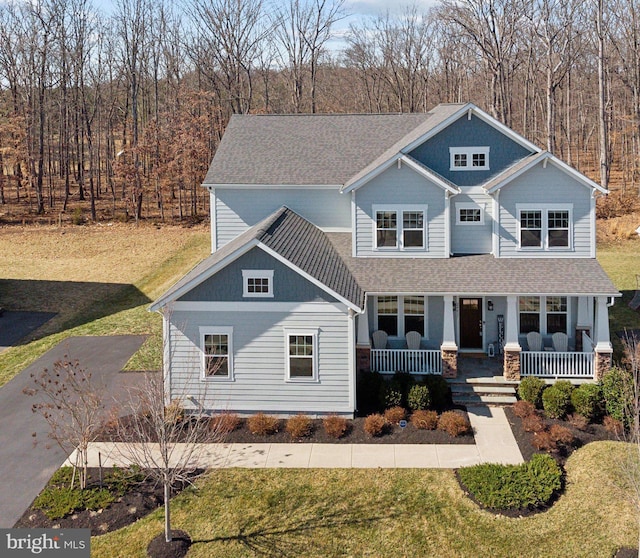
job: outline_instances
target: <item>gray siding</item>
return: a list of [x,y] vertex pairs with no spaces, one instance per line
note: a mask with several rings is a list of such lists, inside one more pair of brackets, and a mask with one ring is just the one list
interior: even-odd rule
[[[356,191],[356,244],[358,256],[423,257],[448,257],[445,248],[445,194],[442,188],[430,182],[413,170],[405,165],[399,169],[394,165]],[[374,239],[374,220],[373,205],[379,206],[390,205],[428,205],[427,216],[427,251],[403,252],[399,251],[387,252],[376,251]]]
[[[455,254],[478,254],[491,253],[492,249],[492,238],[493,220],[492,216],[493,206],[493,198],[481,193],[473,193],[467,194],[463,193],[453,197],[451,201],[451,251]],[[478,224],[459,224],[457,221],[459,204],[475,204],[483,209],[484,217],[484,223],[480,225]]]
[[[591,232],[592,222],[590,214],[591,206],[591,190],[551,164],[545,169],[540,164],[516,179],[501,190],[499,195],[500,213],[499,217],[500,257],[578,257],[582,258],[591,256]],[[518,204],[538,204],[543,207],[547,204],[564,204],[572,206],[573,244],[573,250],[518,251]]]
[[[464,115],[440,133],[412,151],[410,155],[449,180],[460,186],[470,186],[480,184],[502,171],[515,162],[530,154],[529,151],[474,115],[470,120]],[[449,147],[469,147],[472,146],[490,146],[489,171],[450,171],[450,164]]]
[[265,189],[232,189],[216,188],[215,193],[213,222],[212,226],[216,240],[215,251],[228,242],[281,207],[285,205],[322,229],[349,229],[351,225],[350,197],[332,189]]
[[[336,302],[335,298],[259,248],[254,248],[181,297],[178,301],[269,301],[278,302],[283,301],[292,302],[323,301]],[[242,271],[251,269],[262,270],[273,270],[273,298],[243,297],[243,282]]]
[[[349,404],[349,351],[348,318],[345,312],[291,314],[270,312],[188,312],[176,311],[171,317],[171,397],[178,398],[189,394],[203,401],[205,409],[247,412],[260,411],[278,413],[349,413],[353,411]],[[201,369],[200,326],[233,326],[234,381],[203,381]],[[318,328],[318,382],[285,382],[285,339],[284,328]]]

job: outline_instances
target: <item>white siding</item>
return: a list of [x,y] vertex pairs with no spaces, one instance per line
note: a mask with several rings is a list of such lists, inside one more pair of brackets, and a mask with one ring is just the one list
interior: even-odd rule
[[[356,226],[356,256],[396,257],[447,257],[445,237],[446,233],[445,218],[445,191],[405,165],[399,169],[394,165],[356,191],[355,212]],[[392,205],[405,205],[428,206],[427,215],[427,250],[419,252],[382,252],[374,250],[374,226],[373,205],[384,207],[385,204]]]
[[[591,213],[591,190],[558,169],[552,164],[548,164],[546,169],[540,164],[502,189],[499,194],[500,212],[499,218],[500,250],[500,257],[524,257],[528,258],[545,257],[591,257],[591,229],[593,225]],[[570,205],[572,210],[572,221],[573,227],[570,233],[573,238],[573,250],[544,251],[518,250],[518,204],[538,204],[542,206],[550,204]]]
[[326,230],[338,229],[347,230],[351,227],[350,197],[332,189],[311,189],[303,187],[297,189],[232,189],[216,188],[214,213],[212,217],[212,225],[215,229],[216,250],[280,208],[285,205],[320,228]]
[[[294,314],[267,312],[187,312],[175,311],[171,317],[171,391],[174,398],[192,395],[200,399],[204,397],[204,408],[211,410],[230,410],[240,412],[304,413],[313,414],[354,412],[349,403],[350,378],[348,353],[349,346],[348,315],[337,311],[316,313]],[[202,326],[233,326],[234,381],[202,381],[199,329]],[[318,382],[285,382],[285,329],[318,329]]]
[[[492,253],[492,234],[493,220],[492,216],[493,206],[493,198],[483,193],[464,192],[451,198],[451,227],[452,231],[451,250],[453,254],[479,254]],[[484,220],[483,224],[458,224],[458,211],[460,203],[467,207],[471,205],[481,207]]]

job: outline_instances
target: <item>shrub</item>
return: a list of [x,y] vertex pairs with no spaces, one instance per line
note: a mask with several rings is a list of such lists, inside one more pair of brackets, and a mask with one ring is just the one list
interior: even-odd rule
[[419,429],[432,430],[436,429],[438,422],[438,416],[436,411],[430,410],[417,410],[412,413],[411,418],[411,422],[415,427]]
[[516,416],[520,418],[524,418],[530,416],[534,414],[536,410],[534,405],[530,402],[525,400],[521,400],[513,404],[513,411]]
[[578,430],[585,431],[588,427],[589,422],[586,418],[579,414],[575,413],[567,417],[568,422]]
[[380,414],[372,414],[367,416],[364,422],[364,429],[367,434],[374,437],[381,436],[384,432],[386,425],[386,421],[384,417]]
[[471,427],[467,419],[459,413],[454,411],[446,411],[439,416],[437,427],[438,429],[446,432],[454,437],[471,432]]
[[83,213],[81,207],[77,207],[73,210],[72,215],[72,223],[75,225],[82,225],[84,221]]
[[402,399],[400,405],[406,408],[407,406],[407,400],[410,389],[416,384],[416,380],[411,374],[404,372],[396,372],[391,380],[391,384],[401,393]]
[[606,413],[618,421],[624,422],[625,418],[626,410],[630,408],[632,394],[630,389],[631,383],[630,373],[625,369],[614,367],[604,375],[601,386],[605,404]]
[[212,416],[209,423],[209,427],[213,432],[225,435],[234,431],[239,427],[241,420],[237,414],[229,413],[220,413]]
[[428,375],[424,377],[423,383],[428,388],[432,406],[438,409],[442,409],[448,407],[451,403],[452,400],[450,387],[447,381],[440,375]]
[[604,417],[603,425],[605,429],[610,433],[618,437],[622,436],[624,432],[624,427],[623,422],[611,416],[608,415]]
[[183,421],[185,417],[185,412],[183,407],[181,403],[176,400],[172,400],[165,408],[164,420],[168,424],[175,424]]
[[562,425],[558,424],[553,424],[549,429],[549,433],[551,437],[556,443],[564,445],[569,446],[573,444],[575,440],[574,436],[570,429]]
[[382,405],[385,409],[402,405],[402,392],[398,385],[391,382],[386,382],[382,387]]
[[532,441],[532,445],[539,451],[555,451],[557,448],[556,442],[551,435],[549,431],[542,431],[536,433]]
[[542,454],[535,454],[529,462],[519,465],[484,464],[464,468],[459,469],[459,478],[476,500],[486,507],[496,509],[534,509],[547,505],[562,487],[562,471],[556,462],[551,456]]
[[309,436],[312,432],[313,422],[307,415],[299,414],[287,419],[285,429],[293,439],[300,439]]
[[571,408],[571,395],[574,388],[569,381],[563,380],[557,382],[542,392],[543,407],[547,416],[551,418],[561,419],[565,417]]
[[378,411],[383,404],[383,389],[386,382],[381,374],[377,372],[362,372],[358,374],[357,389],[357,398],[359,409],[365,412],[374,411]]
[[344,418],[337,415],[329,415],[323,419],[323,426],[326,434],[332,438],[338,439],[345,435],[348,425],[347,419]]
[[408,394],[407,401],[408,406],[412,411],[419,410],[426,410],[431,404],[431,398],[428,387],[423,384],[416,384],[411,387]]
[[280,422],[277,418],[263,413],[259,413],[252,416],[247,419],[247,425],[251,433],[255,435],[270,435],[275,433],[279,430]]
[[543,419],[537,414],[534,414],[526,417],[522,420],[522,425],[523,429],[527,432],[531,432],[536,433],[545,430],[545,424]]
[[520,399],[532,403],[537,408],[542,408],[542,394],[546,385],[543,379],[531,376],[522,379],[518,388],[518,395]]
[[402,420],[406,419],[406,411],[404,408],[395,406],[397,407],[392,407],[386,410],[384,414],[384,417],[387,422],[393,424],[398,424]]
[[575,412],[585,417],[590,423],[601,416],[603,407],[603,399],[601,386],[594,384],[582,384],[571,393],[571,402]]

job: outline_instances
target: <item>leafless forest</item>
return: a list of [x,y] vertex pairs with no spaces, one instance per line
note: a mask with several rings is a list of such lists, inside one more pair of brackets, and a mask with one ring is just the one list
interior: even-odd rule
[[204,0],[117,0],[107,14],[89,0],[11,0],[0,3],[0,221],[78,219],[134,219],[191,220],[206,216],[208,200],[199,186],[231,113],[362,112],[423,112],[442,102],[473,102],[533,141],[549,149],[596,180],[634,201],[640,184],[638,154],[640,146],[640,0],[439,0],[429,9],[413,6],[358,21],[343,32],[350,5],[342,0]]

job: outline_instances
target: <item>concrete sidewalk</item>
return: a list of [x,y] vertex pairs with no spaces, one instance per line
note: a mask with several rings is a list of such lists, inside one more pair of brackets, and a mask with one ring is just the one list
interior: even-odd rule
[[[476,444],[403,444],[324,444],[302,443],[276,444],[208,444],[191,453],[199,458],[189,464],[201,468],[227,468],[231,467],[250,468],[455,468],[487,462],[510,464],[522,463],[523,459],[502,408],[480,406],[467,409],[474,432]],[[89,466],[94,467],[100,463],[108,468],[113,465],[124,466],[131,464],[130,455],[124,445],[110,442],[91,443],[89,454]],[[173,453],[176,459],[180,459],[183,446],[177,444]],[[67,464],[75,459],[74,451]]]

